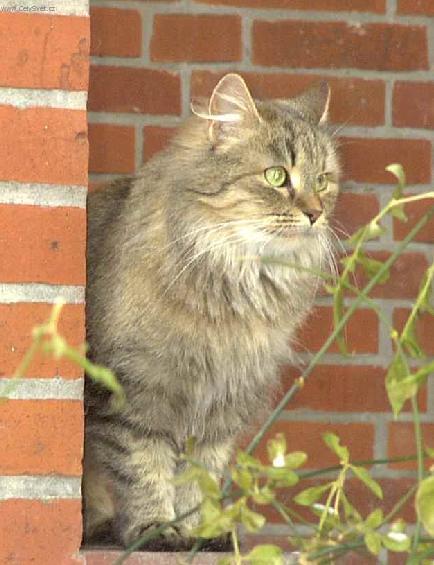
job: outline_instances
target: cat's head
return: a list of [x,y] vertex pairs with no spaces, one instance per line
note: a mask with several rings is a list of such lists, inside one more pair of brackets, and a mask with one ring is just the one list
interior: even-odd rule
[[[228,74],[222,78],[215,88],[207,106],[193,107],[195,117],[178,138],[179,147],[185,149],[176,163],[185,181],[180,189],[184,193],[181,198],[187,205],[184,211],[189,223],[201,224],[204,220],[215,233],[215,237],[225,234],[227,243],[250,242],[260,246],[297,247],[326,234],[338,191],[339,166],[333,140],[326,125],[330,94],[329,86],[325,82],[292,99],[261,102],[253,99],[243,79],[237,74]],[[192,151],[194,155],[193,165],[191,159]]]

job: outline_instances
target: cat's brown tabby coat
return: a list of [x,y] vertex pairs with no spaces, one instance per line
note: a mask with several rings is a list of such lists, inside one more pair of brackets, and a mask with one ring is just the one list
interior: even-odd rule
[[[219,477],[230,456],[235,437],[267,407],[270,387],[278,380],[278,365],[291,359],[290,339],[310,309],[319,280],[309,269],[325,269],[331,262],[329,219],[338,193],[338,166],[334,143],[324,124],[330,94],[326,83],[294,99],[254,102],[241,76],[228,74],[218,83],[206,108],[196,109],[169,147],[145,165],[135,178],[122,180],[89,196],[88,274],[87,307],[88,339],[93,360],[112,368],[125,390],[127,401],[121,410],[113,413],[107,392],[88,381],[86,387],[86,433],[84,487],[86,537],[90,539],[103,529],[111,528],[113,539],[127,545],[148,528],[175,517],[196,505],[200,498],[196,485],[175,486],[172,480],[182,467],[179,458],[188,437],[196,437],[195,457]],[[187,541],[198,518],[196,513],[170,531],[168,542]],[[304,271],[279,264],[279,259],[302,265]],[[272,257],[277,261],[261,262],[263,256]]]

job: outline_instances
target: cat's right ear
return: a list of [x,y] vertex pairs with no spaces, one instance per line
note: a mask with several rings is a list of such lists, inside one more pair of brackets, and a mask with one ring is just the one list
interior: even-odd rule
[[209,120],[209,136],[212,143],[217,144],[221,142],[229,142],[232,140],[239,140],[245,127],[250,127],[261,120],[255,104],[246,84],[242,77],[233,73],[224,76],[215,87],[210,99],[207,114],[197,112],[192,108],[194,113],[198,116]]

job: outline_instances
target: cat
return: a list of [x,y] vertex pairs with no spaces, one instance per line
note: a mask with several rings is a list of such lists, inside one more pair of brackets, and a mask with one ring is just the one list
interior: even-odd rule
[[[88,221],[87,337],[92,359],[112,369],[126,392],[124,407],[113,410],[108,391],[88,379],[85,392],[86,420],[84,478],[85,530],[88,541],[104,530],[119,544],[128,545],[147,530],[188,511],[200,502],[200,492],[195,484],[176,486],[172,480],[186,465],[179,459],[188,438],[195,437],[194,457],[220,478],[239,434],[268,409],[271,390],[279,381],[279,366],[293,359],[290,342],[311,308],[319,282],[312,270],[327,269],[332,262],[329,222],[338,192],[339,168],[336,146],[326,124],[330,92],[325,82],[290,100],[254,101],[243,78],[231,72],[218,82],[207,105],[193,108],[193,115],[186,121],[168,148],[150,160],[134,178],[126,178],[88,196]],[[196,512],[165,532],[164,540],[170,547],[189,542],[200,515]],[[284,261],[299,264],[305,271],[284,266]]]

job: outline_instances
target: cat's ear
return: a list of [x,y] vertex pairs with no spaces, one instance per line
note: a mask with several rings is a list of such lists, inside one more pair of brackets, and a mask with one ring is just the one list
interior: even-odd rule
[[213,143],[217,143],[221,141],[228,141],[235,138],[239,139],[244,128],[252,126],[261,120],[253,99],[244,80],[237,74],[231,73],[224,76],[215,87],[210,99],[208,107],[208,114],[200,113],[193,110],[196,115],[209,120],[209,135],[210,139]]
[[330,88],[327,82],[323,81],[311,87],[300,95],[292,99],[297,108],[308,120],[312,121],[316,124],[327,122],[329,109],[331,92]]

